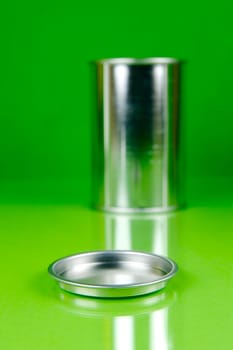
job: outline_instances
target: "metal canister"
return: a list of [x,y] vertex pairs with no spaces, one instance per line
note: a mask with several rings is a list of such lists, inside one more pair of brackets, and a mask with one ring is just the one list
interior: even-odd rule
[[180,205],[179,192],[180,173],[179,168],[180,151],[179,142],[179,109],[180,61],[172,58],[148,58],[144,59],[122,58],[100,60],[96,62],[97,84],[97,115],[94,130],[94,202],[95,206],[104,210],[118,212],[158,212],[176,209]]

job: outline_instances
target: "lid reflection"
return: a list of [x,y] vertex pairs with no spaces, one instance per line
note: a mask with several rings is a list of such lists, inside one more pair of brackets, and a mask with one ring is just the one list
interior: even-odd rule
[[149,295],[145,296],[140,296],[132,298],[109,299],[91,298],[92,297],[79,296],[66,292],[59,290],[58,293],[58,297],[62,302],[62,306],[68,311],[73,313],[82,314],[83,316],[94,317],[100,317],[107,316],[112,318],[123,315],[132,315],[147,314],[154,311],[169,307],[167,306],[174,301],[176,296],[175,292],[167,288],[166,290],[159,292],[153,293]]

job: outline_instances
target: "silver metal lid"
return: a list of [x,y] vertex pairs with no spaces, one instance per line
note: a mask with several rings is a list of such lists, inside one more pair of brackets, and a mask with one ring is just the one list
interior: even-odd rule
[[105,251],[96,251],[77,254],[59,259],[51,264],[48,269],[50,274],[59,284],[61,288],[71,293],[95,297],[113,298],[130,297],[147,294],[164,288],[169,280],[174,276],[178,268],[175,262],[165,257],[149,253],[132,251],[119,250]]

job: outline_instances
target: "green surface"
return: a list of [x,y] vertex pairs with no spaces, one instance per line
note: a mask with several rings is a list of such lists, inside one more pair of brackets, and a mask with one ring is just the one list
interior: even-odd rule
[[[233,216],[233,208],[194,208],[167,215],[153,216],[139,216],[113,215],[96,212],[76,206],[20,206],[0,206],[2,286],[0,293],[1,348],[9,350],[27,350],[32,349],[55,350],[63,349],[160,350],[197,350],[232,349],[233,299],[232,295],[233,281],[232,239]],[[54,259],[76,252],[104,248],[125,249],[137,249],[166,254],[177,261],[181,270],[165,291],[138,298],[111,301],[85,297],[75,297],[67,293],[61,293],[55,283],[47,274],[47,267]]]

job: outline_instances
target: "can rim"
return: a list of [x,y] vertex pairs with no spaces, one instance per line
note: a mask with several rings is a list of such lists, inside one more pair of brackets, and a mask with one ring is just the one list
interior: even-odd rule
[[170,57],[152,57],[140,58],[124,57],[121,57],[117,58],[109,58],[97,60],[94,62],[98,64],[109,65],[121,64],[134,65],[142,65],[161,64],[166,64],[164,65],[171,64],[178,64],[182,61],[181,60],[176,58]]

